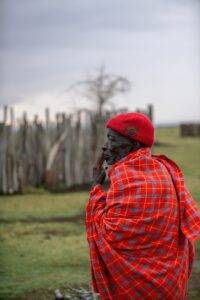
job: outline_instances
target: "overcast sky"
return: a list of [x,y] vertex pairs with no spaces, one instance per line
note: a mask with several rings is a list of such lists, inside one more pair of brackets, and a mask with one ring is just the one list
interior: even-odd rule
[[133,110],[137,107],[145,108],[148,103],[153,103],[155,107],[155,123],[200,120],[200,1],[195,0],[72,0],[0,0],[0,105],[14,105],[17,116],[26,109],[31,117],[35,113],[43,114],[43,109],[48,106],[53,111],[71,111],[80,106],[89,105],[78,96],[72,96],[64,92],[74,81],[79,80],[92,73],[100,64],[105,64],[108,72],[126,76],[133,84],[131,92],[117,97],[115,102],[117,107],[126,106]]

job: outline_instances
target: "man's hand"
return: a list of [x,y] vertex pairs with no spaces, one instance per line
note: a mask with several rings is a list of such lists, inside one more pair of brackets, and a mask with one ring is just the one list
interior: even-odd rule
[[102,166],[105,159],[104,160],[104,155],[102,152],[101,154],[98,158],[96,163],[95,164],[93,168],[93,178],[95,186],[97,184],[103,184],[104,181],[106,176],[106,173]]

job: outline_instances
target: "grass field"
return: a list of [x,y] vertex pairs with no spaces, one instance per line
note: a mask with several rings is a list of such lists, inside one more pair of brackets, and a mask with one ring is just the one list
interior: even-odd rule
[[[41,300],[54,299],[54,289],[59,288],[63,291],[67,285],[88,285],[90,278],[88,264],[88,250],[86,240],[83,214],[88,196],[88,192],[77,192],[65,194],[50,194],[41,190],[37,192],[25,195],[0,197],[0,241],[1,245],[0,250],[0,299],[30,299]],[[157,139],[162,145],[154,148],[154,153],[162,153],[167,155],[173,159],[183,168],[187,184],[194,197],[200,206],[200,139],[196,138],[180,138],[178,132],[178,128],[165,128],[157,130]],[[200,299],[200,245],[198,242],[197,247],[197,258],[190,283],[189,288],[189,299]]]

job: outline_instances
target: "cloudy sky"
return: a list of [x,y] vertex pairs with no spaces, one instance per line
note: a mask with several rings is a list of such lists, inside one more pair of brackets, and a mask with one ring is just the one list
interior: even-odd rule
[[36,113],[43,114],[43,109],[47,106],[51,108],[52,113],[58,111],[72,111],[81,106],[92,105],[80,98],[80,95],[72,95],[65,92],[72,83],[92,74],[100,65],[104,64],[108,72],[125,76],[132,82],[132,89],[128,94],[117,97],[115,101],[117,107],[126,106],[133,110],[138,107],[144,108],[149,103],[153,103],[155,107],[155,121],[158,123],[199,120],[200,116],[200,1],[195,0],[76,0],[0,0],[0,105],[13,105],[17,116],[26,110],[30,116]]

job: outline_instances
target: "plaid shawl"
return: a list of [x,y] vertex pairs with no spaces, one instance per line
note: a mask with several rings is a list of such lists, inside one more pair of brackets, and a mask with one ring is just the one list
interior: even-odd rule
[[87,239],[89,244],[92,281],[92,285],[95,292],[100,294],[100,299],[166,299],[185,299],[187,290],[187,284],[191,271],[194,254],[194,240],[200,237],[200,214],[194,201],[185,186],[183,176],[177,165],[166,157],[151,155],[150,148],[144,148],[131,153],[111,167],[108,174],[110,181],[110,187],[106,194],[99,184],[92,189],[86,209],[86,219]]

